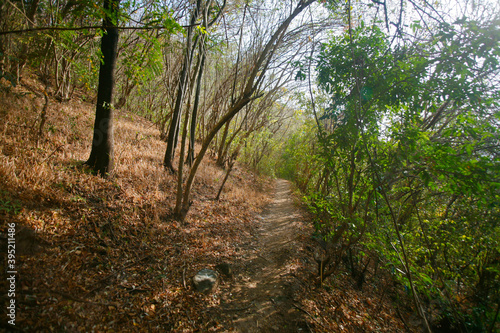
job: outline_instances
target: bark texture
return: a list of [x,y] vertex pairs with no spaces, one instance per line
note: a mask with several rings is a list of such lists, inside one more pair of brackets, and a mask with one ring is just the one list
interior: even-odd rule
[[113,113],[112,102],[114,86],[114,76],[119,34],[117,27],[117,20],[120,0],[104,0],[104,9],[107,14],[104,19],[103,26],[104,33],[101,42],[101,49],[103,60],[100,66],[95,120],[91,153],[89,158],[85,164],[89,166],[95,173],[105,176],[113,171],[114,144],[113,135]]

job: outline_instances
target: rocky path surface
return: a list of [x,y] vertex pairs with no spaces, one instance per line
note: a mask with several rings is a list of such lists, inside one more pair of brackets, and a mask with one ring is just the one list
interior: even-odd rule
[[260,218],[260,225],[250,248],[246,250],[245,261],[240,264],[232,281],[224,287],[222,302],[224,321],[231,326],[231,331],[242,332],[309,332],[308,326],[294,300],[298,297],[297,292],[300,288],[299,282],[293,274],[300,262],[298,254],[301,245],[299,238],[304,232],[303,228],[301,210],[294,205],[289,182],[282,180],[277,180],[273,203],[264,210]]

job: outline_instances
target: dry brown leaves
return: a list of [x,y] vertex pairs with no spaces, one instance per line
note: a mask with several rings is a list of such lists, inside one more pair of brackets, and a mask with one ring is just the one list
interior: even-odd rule
[[[269,183],[252,175],[241,167],[234,170],[220,201],[213,201],[224,173],[207,158],[193,189],[193,204],[185,226],[169,218],[175,195],[175,177],[164,172],[161,163],[165,146],[154,126],[142,118],[123,112],[116,113],[116,172],[108,181],[89,174],[78,165],[89,156],[94,106],[79,99],[61,103],[51,99],[43,138],[37,138],[36,131],[44,99],[35,90],[42,90],[36,80],[26,75],[25,84],[10,91],[0,90],[0,170],[1,232],[5,231],[7,222],[17,221],[18,228],[29,228],[37,232],[26,252],[18,254],[17,326],[27,331],[108,332],[137,331],[225,331],[225,323],[210,315],[220,303],[217,292],[207,296],[194,292],[189,280],[197,270],[233,260],[248,242],[255,228],[255,215],[268,201]],[[400,327],[391,312],[372,295],[351,295],[341,291],[353,289],[335,279],[335,288],[329,292],[312,287],[311,264],[302,259],[303,297],[297,305],[311,315],[310,324],[318,331],[354,331],[352,327],[374,331],[384,327]],[[356,303],[352,299],[366,299]]]
[[0,158],[1,201],[8,206],[0,211],[3,232],[8,221],[36,231],[35,252],[18,256],[18,305],[17,326],[30,331],[115,331],[180,330],[209,325],[210,319],[205,317],[206,308],[219,304],[216,297],[196,294],[191,290],[190,277],[200,268],[211,267],[231,257],[235,249],[251,231],[254,214],[267,202],[262,190],[263,182],[241,168],[235,170],[220,201],[213,201],[224,173],[210,161],[204,163],[193,191],[194,205],[184,226],[169,218],[175,193],[175,177],[162,171],[161,160],[165,144],[158,139],[159,133],[152,124],[134,115],[118,112],[116,116],[116,173],[111,179],[105,180],[86,173],[79,165],[89,154],[94,105],[75,99],[61,104],[51,99],[43,138],[37,138],[36,131],[43,99],[36,95],[36,88],[41,89],[36,80],[27,78],[24,85],[7,92],[2,90],[1,122],[0,127],[2,151]]

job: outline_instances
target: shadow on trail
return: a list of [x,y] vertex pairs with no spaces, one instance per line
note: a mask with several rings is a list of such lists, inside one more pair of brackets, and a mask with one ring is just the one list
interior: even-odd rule
[[257,243],[254,249],[247,257],[230,288],[225,293],[225,299],[221,304],[223,308],[223,315],[232,322],[233,329],[238,332],[310,332],[309,328],[300,311],[294,306],[299,286],[292,273],[298,268],[297,257],[297,238],[300,234],[301,214],[293,204],[289,182],[282,180],[277,180],[274,202],[267,207],[262,214],[260,227],[255,236]]

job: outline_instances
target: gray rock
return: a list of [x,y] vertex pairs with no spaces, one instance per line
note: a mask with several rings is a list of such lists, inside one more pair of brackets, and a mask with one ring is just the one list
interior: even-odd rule
[[201,269],[193,278],[193,283],[197,291],[207,294],[215,290],[218,284],[218,276],[217,272],[210,269]]

